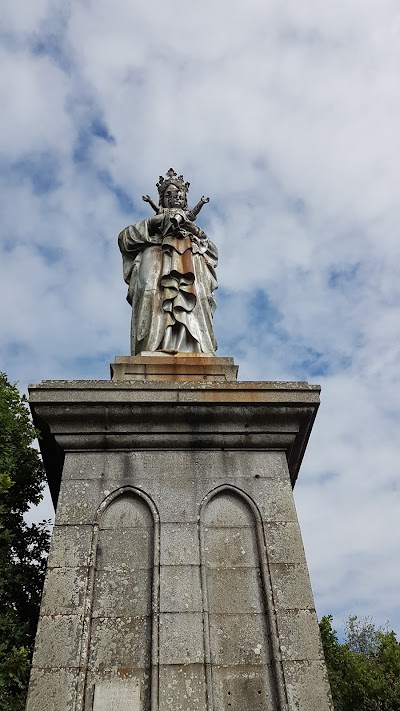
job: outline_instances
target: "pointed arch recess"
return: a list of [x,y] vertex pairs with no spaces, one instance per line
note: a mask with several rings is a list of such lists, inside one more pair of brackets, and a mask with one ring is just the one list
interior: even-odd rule
[[81,705],[77,704],[77,711],[92,707],[95,682],[113,679],[136,680],[140,688],[142,711],[156,711],[158,707],[158,651],[159,647],[158,616],[159,612],[160,520],[157,507],[149,496],[135,486],[125,485],[111,492],[98,507],[93,525],[90,566],[85,605],[83,640],[81,651],[81,669],[86,670]]
[[275,711],[287,709],[287,699],[283,682],[283,674],[269,567],[266,551],[264,529],[259,509],[253,499],[239,488],[231,485],[222,485],[209,492],[200,505],[199,527],[202,589],[204,616],[204,641],[207,673],[208,711],[235,711],[249,706],[256,711],[263,711],[267,708]]

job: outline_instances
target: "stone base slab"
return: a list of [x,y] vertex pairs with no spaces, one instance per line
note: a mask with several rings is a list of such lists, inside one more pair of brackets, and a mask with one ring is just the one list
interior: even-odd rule
[[156,352],[144,352],[136,356],[116,356],[114,363],[110,365],[112,381],[146,381],[163,382],[167,381],[182,382],[232,382],[237,380],[238,366],[234,365],[233,357],[216,357],[211,354],[158,351]]

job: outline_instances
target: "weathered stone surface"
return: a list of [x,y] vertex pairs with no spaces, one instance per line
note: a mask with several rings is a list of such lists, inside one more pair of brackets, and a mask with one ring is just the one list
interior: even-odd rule
[[80,652],[83,620],[82,615],[76,614],[64,615],[54,614],[52,615],[43,615],[40,620],[34,655],[33,663],[35,667],[46,668],[58,667],[59,668],[75,668],[79,667],[80,661]]
[[203,618],[202,613],[194,612],[181,612],[177,613],[164,613],[160,614],[159,641],[159,646],[160,664],[165,665],[175,664],[182,665],[195,664],[204,660]]
[[217,669],[214,687],[213,700],[215,709],[227,709],[256,711],[271,711],[279,708],[276,704],[276,698],[272,690],[274,686],[273,674],[271,668],[264,669],[257,666],[238,666],[226,668],[221,667]]
[[289,707],[290,711],[310,711],[310,709],[317,711],[333,711],[325,663],[321,661],[285,661],[283,664]]
[[266,545],[269,561],[272,563],[296,563],[300,564],[304,562],[305,556],[301,535],[300,528],[297,521],[287,520],[289,521],[269,521],[265,523],[265,533]]
[[182,566],[162,566],[160,573],[160,606],[161,612],[202,612],[203,608],[201,591],[200,570],[199,566]]
[[[228,613],[232,614],[247,613],[257,613],[264,609],[265,602],[263,598],[260,577],[260,572],[258,568],[248,568],[228,568],[210,569],[207,572],[207,580],[210,599],[213,601],[212,609],[214,613]],[[229,595],[226,593],[229,589]]]
[[142,528],[136,531],[134,537],[135,545],[131,545],[133,536],[130,528],[117,528],[113,530],[100,530],[98,538],[98,551],[96,561],[96,569],[106,571],[147,570],[153,566],[153,534],[152,530]]
[[[84,710],[94,711],[94,705],[96,694],[96,689],[107,690],[108,685],[112,686],[115,690],[121,690],[119,702],[125,701],[125,696],[137,704],[139,696],[140,702],[138,707],[139,711],[150,711],[150,679],[144,669],[123,668],[119,669],[108,670],[104,672],[99,671],[94,673],[90,670],[87,674],[86,681],[85,703]],[[118,711],[125,711],[123,706],[118,706]],[[110,703],[109,698],[106,702]]]
[[204,664],[195,664],[175,665],[161,665],[159,677],[161,694],[159,700],[159,711],[203,711],[207,708],[206,703],[206,686]]
[[76,525],[67,525],[61,526],[55,525],[53,529],[52,537],[48,561],[48,568],[63,567],[68,567],[77,568],[87,566],[89,562],[90,551],[93,532],[93,525]]
[[163,521],[160,534],[161,541],[160,548],[160,559],[161,565],[200,565],[199,534],[197,520],[197,516],[195,521],[188,523],[171,523]]
[[[79,452],[68,452],[68,456],[65,459],[63,467],[63,480],[74,479],[81,479],[85,480],[96,479],[104,479],[109,477],[109,461],[110,459],[119,464],[122,470],[123,466],[121,466],[123,458],[122,452],[119,457],[117,454],[113,456],[101,451],[94,452],[92,451],[83,451]],[[114,478],[118,478],[117,474]]]
[[246,488],[247,493],[257,501],[261,516],[264,522],[297,522],[297,515],[289,482],[275,481],[270,483],[257,480]]
[[255,559],[258,555],[258,547],[251,527],[235,526],[220,528],[210,527],[207,531],[207,543],[204,549],[204,555],[207,566],[218,570],[222,568],[253,568]]
[[282,657],[285,660],[312,660],[323,661],[323,655],[320,637],[318,631],[318,621],[315,611],[311,610],[277,610],[277,620],[280,637],[280,642]]
[[248,503],[236,488],[231,488],[218,491],[216,495],[208,498],[202,520],[206,532],[215,528],[230,528],[231,526],[252,527],[256,526],[253,512]]
[[268,666],[270,662],[268,642],[265,625],[265,613],[257,614],[209,614],[210,628],[211,662],[217,665],[225,665],[234,666],[238,665],[263,666]]
[[[43,428],[42,448],[56,499],[60,466],[64,466],[36,648],[27,711],[87,711],[100,703],[116,704],[106,696],[112,685],[140,688],[140,711],[205,711],[209,708],[246,711],[328,711],[329,703],[313,601],[293,498],[292,487],[317,407],[318,391],[304,384],[183,383],[115,382],[45,384],[34,389],[32,405],[37,425]],[[118,711],[124,711],[124,692],[121,691]],[[290,705],[283,702],[286,687]]]
[[305,564],[281,564],[275,563],[270,565],[272,587],[276,608],[287,609],[301,608],[302,609],[315,609],[308,571]]
[[41,615],[52,615],[56,609],[59,615],[76,614],[83,611],[83,606],[86,590],[88,578],[88,568],[47,568],[46,585],[45,585],[42,598],[41,611]]
[[[143,531],[149,531],[153,526],[153,519],[151,511],[147,503],[143,497],[129,490],[122,490],[122,495],[114,498],[105,509],[103,509],[99,523],[101,531],[106,530],[122,529],[131,530],[131,535],[136,539],[137,535],[142,536]],[[138,544],[141,545],[141,540],[138,540]]]
[[142,706],[141,701],[140,684],[135,680],[124,680],[119,679],[115,680],[108,680],[95,683],[95,689],[93,707],[93,711],[141,711]]
[[171,354],[156,352],[134,356],[117,356],[114,364],[111,364],[111,376],[113,381],[141,381],[166,382],[170,381],[177,382],[223,382],[236,381],[237,377],[238,367],[234,365],[232,358],[222,358],[200,353],[186,353],[182,352]]
[[116,617],[145,616],[151,613],[151,598],[148,593],[149,583],[149,569],[135,569],[109,570],[97,570],[96,575],[96,583],[94,591],[93,617]]
[[69,452],[65,460],[63,472],[63,480],[74,479],[112,481],[120,484],[131,483],[137,484],[154,478],[154,470],[157,469],[157,478],[161,481],[186,480],[190,482],[199,477],[210,479],[229,476],[230,480],[263,479],[288,482],[287,464],[284,452],[272,451],[241,451],[216,449],[211,452],[202,450],[180,451],[178,458],[175,450],[171,451],[166,450],[158,451],[119,452],[119,451],[98,453],[88,452]]
[[145,616],[129,617],[104,617],[94,618],[92,623],[91,648],[92,652],[89,664],[89,669],[102,671],[114,668],[143,668],[149,666],[148,648],[145,643],[146,639],[150,637],[151,618]]
[[27,704],[27,711],[75,711],[75,700],[79,671],[71,668],[67,669],[63,668],[46,668],[42,669],[34,667],[31,674]]

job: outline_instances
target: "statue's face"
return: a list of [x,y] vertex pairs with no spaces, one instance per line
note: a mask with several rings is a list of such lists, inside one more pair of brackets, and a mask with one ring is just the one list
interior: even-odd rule
[[177,186],[173,185],[169,185],[166,190],[164,194],[164,200],[163,198],[164,207],[171,208],[184,208],[185,204],[185,196],[184,192],[180,190]]

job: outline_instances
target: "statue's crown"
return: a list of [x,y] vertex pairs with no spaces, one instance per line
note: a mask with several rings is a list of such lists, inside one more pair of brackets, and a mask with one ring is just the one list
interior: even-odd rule
[[190,182],[184,182],[183,175],[177,176],[177,174],[171,167],[166,173],[166,179],[162,176],[159,177],[159,181],[156,185],[160,196],[162,196],[169,185],[171,184],[175,185],[178,189],[182,190],[186,194],[188,191],[190,186]]

